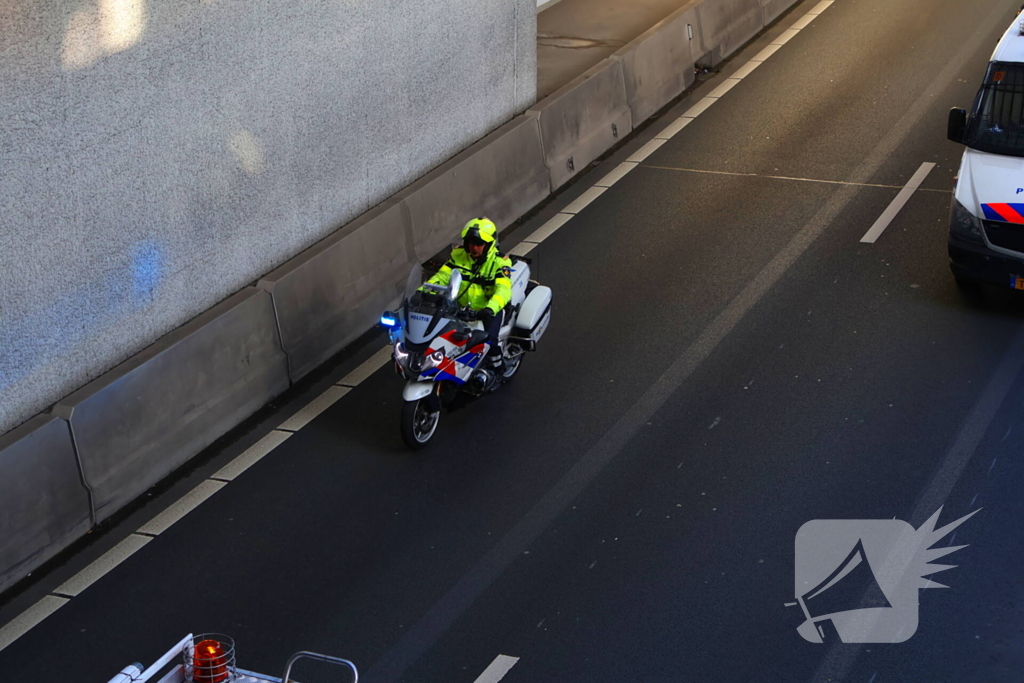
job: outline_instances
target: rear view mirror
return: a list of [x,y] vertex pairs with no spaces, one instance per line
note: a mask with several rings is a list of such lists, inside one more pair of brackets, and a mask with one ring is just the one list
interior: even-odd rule
[[959,144],[964,144],[966,129],[966,110],[958,108],[954,108],[950,110],[948,117],[947,132],[948,139]]
[[453,302],[458,299],[461,287],[462,279],[461,273],[457,268],[453,268],[450,277],[448,293],[448,298]]

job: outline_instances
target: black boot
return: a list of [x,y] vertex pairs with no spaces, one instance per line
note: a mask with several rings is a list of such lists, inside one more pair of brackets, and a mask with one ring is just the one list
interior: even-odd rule
[[495,352],[489,353],[484,362],[485,369],[491,374],[491,379],[486,390],[490,392],[496,390],[501,384],[501,380],[504,369],[504,363],[499,349]]

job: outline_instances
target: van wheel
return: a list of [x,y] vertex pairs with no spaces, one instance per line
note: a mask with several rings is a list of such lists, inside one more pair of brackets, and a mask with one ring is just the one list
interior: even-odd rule
[[980,289],[980,285],[976,280],[970,279],[960,275],[954,275],[954,278],[957,288],[965,292],[975,292]]
[[965,298],[971,301],[975,301],[981,298],[983,293],[983,288],[981,283],[975,280],[959,275],[954,275],[955,282],[958,290]]

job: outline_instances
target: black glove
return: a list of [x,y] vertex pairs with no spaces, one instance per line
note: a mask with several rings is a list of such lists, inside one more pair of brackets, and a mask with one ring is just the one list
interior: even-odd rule
[[485,327],[491,322],[495,315],[494,311],[489,307],[485,307],[478,312],[478,320],[483,323]]

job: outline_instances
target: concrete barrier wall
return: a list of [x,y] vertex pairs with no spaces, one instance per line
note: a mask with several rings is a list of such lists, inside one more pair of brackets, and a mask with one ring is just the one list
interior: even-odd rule
[[539,116],[541,142],[543,146],[546,164],[550,172],[552,188],[559,188],[632,131],[631,111],[627,101],[623,66],[620,59],[612,58],[603,61],[545,99],[529,111]]
[[[94,521],[102,521],[165,476],[365,331],[400,294],[410,267],[449,245],[466,218],[485,213],[503,227],[535,206],[692,84],[694,62],[708,55],[727,55],[796,0],[693,0],[615,55],[368,212],[268,273],[253,287],[247,287],[57,403],[52,411],[70,422],[75,437],[74,448],[66,422],[41,414],[0,439],[0,592],[86,531],[90,523],[90,486]],[[154,264],[144,257],[141,273]]]
[[[715,65],[733,53],[765,27],[762,0],[704,0],[697,8],[701,44],[710,56],[707,61],[711,65]],[[774,3],[783,4],[786,0],[768,0]]]
[[699,22],[698,9],[702,3],[698,0],[693,0],[613,55],[622,61],[627,101],[631,110],[633,121],[638,123],[644,121],[693,84],[695,78],[693,65],[705,53],[699,46]]
[[551,185],[556,189],[567,182],[641,123],[689,87],[694,81],[693,66],[698,63],[718,64],[767,26],[766,17],[776,18],[798,0],[691,0],[667,18],[590,70],[551,95],[530,110],[539,116],[545,159],[551,174]]
[[71,422],[86,483],[92,491],[96,520],[101,522],[271,400],[288,386],[286,359],[282,351],[270,295],[249,286],[55,405],[53,411]]
[[299,380],[372,326],[384,309],[400,296],[407,276],[416,259],[406,209],[401,202],[390,200],[270,273],[256,285],[272,295],[292,381]]
[[422,262],[451,244],[467,220],[477,216],[487,216],[502,229],[552,193],[545,162],[536,114],[528,113],[507,124],[408,188],[399,195],[408,208],[415,253],[418,261]]
[[762,10],[763,8],[762,19],[763,26],[767,26],[775,21],[785,12],[795,4],[796,0],[761,0]]
[[64,421],[48,415],[39,415],[0,438],[0,560],[0,592],[36,568],[90,529],[90,504],[87,492],[82,483],[68,426]]
[[0,4],[0,289],[5,295],[0,322],[0,433],[7,431],[335,231],[534,104],[536,89],[536,6],[534,0],[377,0],[373,2],[215,0],[20,0]]

